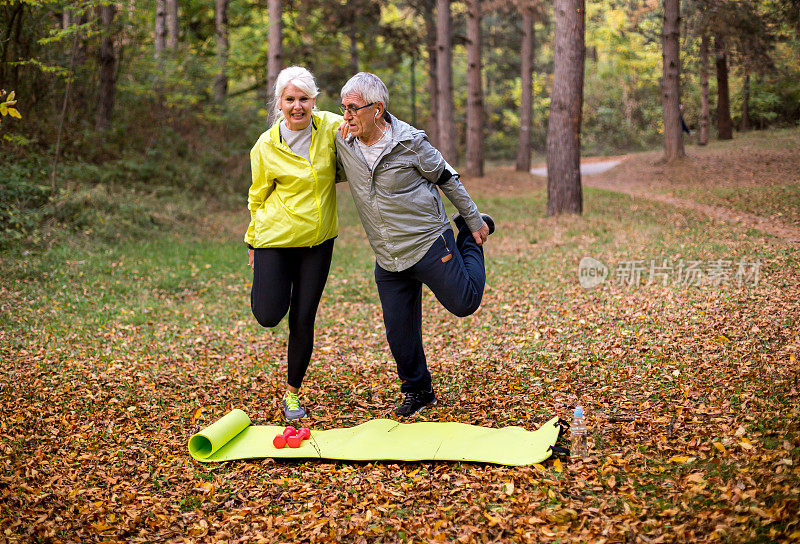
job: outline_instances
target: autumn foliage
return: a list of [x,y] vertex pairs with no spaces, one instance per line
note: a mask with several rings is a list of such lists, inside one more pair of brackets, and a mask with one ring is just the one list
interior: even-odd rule
[[[507,168],[466,182],[483,209],[491,210],[499,227],[487,245],[489,284],[481,311],[471,318],[456,320],[427,293],[424,298],[426,346],[440,402],[419,419],[531,428],[582,403],[590,426],[590,457],[577,463],[558,455],[541,464],[519,468],[478,464],[256,460],[203,465],[188,458],[187,437],[235,407],[244,409],[256,423],[280,423],[277,401],[285,383],[285,326],[267,332],[255,326],[248,305],[250,274],[240,236],[247,219],[241,210],[209,214],[195,223],[126,243],[98,245],[78,240],[28,255],[3,253],[0,269],[0,542],[535,542],[792,542],[800,539],[800,422],[797,244],[676,206],[587,186],[583,217],[544,218],[545,182]],[[302,425],[321,430],[388,416],[400,396],[371,273],[372,258],[345,187],[339,197],[342,228],[318,320],[315,352],[302,394],[312,416]],[[608,282],[592,290],[582,289],[577,280],[578,261],[589,255],[610,265],[632,259],[761,260],[759,281],[688,285]],[[778,153],[797,153],[797,146],[783,150],[728,148],[757,170]],[[713,160],[689,150],[688,159],[714,185]],[[762,216],[787,206],[785,199],[764,197]],[[625,179],[635,178],[635,160],[626,166]]]

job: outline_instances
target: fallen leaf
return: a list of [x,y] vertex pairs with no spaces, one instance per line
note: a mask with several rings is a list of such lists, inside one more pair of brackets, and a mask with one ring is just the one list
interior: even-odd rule
[[686,478],[687,482],[692,482],[699,483],[704,481],[704,474],[700,472],[696,472],[696,473],[689,474]]

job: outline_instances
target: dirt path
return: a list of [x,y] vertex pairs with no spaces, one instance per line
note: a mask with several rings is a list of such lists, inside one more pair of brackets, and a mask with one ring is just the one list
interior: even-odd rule
[[648,199],[666,203],[675,206],[689,209],[703,213],[708,216],[718,220],[736,223],[747,228],[753,228],[777,237],[794,244],[800,244],[800,229],[787,224],[778,222],[772,219],[759,216],[718,206],[703,204],[693,201],[664,194],[652,193],[644,193],[634,188],[626,187],[624,183],[612,184],[586,179],[584,185],[627,194],[636,198]]
[[[617,159],[615,160],[605,160],[586,162],[582,162],[580,166],[581,176],[603,173],[620,164],[625,159]],[[546,166],[530,169],[532,174],[544,177],[547,177],[547,170]]]
[[[582,181],[584,185],[625,194],[633,197],[663,202],[673,206],[689,209],[700,212],[715,219],[735,223],[747,228],[753,228],[774,236],[793,244],[800,244],[800,228],[768,218],[720,206],[704,204],[691,200],[657,192],[652,190],[648,190],[648,185],[637,182],[636,178],[622,175],[600,177],[588,175]],[[619,159],[608,161],[596,161],[586,165],[581,164],[582,174],[585,166],[596,166],[595,170],[586,173],[602,173],[621,163]]]
[[[612,191],[643,199],[662,202],[680,208],[696,211],[715,219],[762,231],[796,247],[800,244],[800,207],[797,202],[797,189],[800,185],[800,130],[788,129],[770,132],[769,140],[760,132],[739,134],[735,141],[717,142],[701,147],[691,145],[687,147],[687,157],[669,165],[663,163],[661,151],[656,151],[609,157],[590,157],[581,159],[582,183],[586,186]],[[530,173],[518,172],[509,167],[499,166],[482,178],[463,178],[470,191],[489,194],[523,194],[527,192],[545,190],[547,184],[545,163],[533,165]]]

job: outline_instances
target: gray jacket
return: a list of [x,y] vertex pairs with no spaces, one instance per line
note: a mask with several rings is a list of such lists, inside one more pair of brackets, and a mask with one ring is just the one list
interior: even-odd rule
[[411,267],[421,259],[440,235],[450,228],[450,221],[446,214],[437,186],[441,189],[463,217],[472,232],[478,231],[484,223],[477,208],[460,181],[457,173],[446,162],[438,150],[431,145],[425,133],[390,115],[389,119],[393,130],[392,141],[378,158],[371,171],[353,138],[344,139],[337,133],[336,142],[337,156],[346,176],[360,218],[379,265],[387,271],[397,272]]

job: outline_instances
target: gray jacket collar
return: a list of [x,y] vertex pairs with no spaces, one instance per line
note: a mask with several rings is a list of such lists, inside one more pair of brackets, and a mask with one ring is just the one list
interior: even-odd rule
[[392,126],[393,134],[393,140],[398,141],[407,141],[411,140],[422,132],[409,124],[397,118],[390,113],[386,112],[389,116],[389,121]]
[[[412,140],[420,135],[424,133],[424,132],[399,119],[388,112],[386,112],[389,117],[389,122],[392,128],[392,144],[387,147],[387,151],[393,149],[398,141],[404,142]],[[355,138],[345,140],[351,147],[355,148]]]

